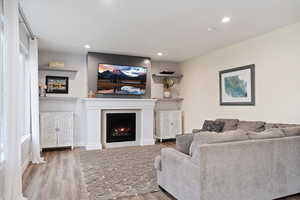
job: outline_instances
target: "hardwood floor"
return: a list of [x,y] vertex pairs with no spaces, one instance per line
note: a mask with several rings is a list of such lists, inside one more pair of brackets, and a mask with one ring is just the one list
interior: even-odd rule
[[[82,180],[81,180],[78,156],[76,156],[78,149],[72,150],[74,151],[66,149],[62,150],[48,151],[43,153],[43,157],[45,158],[47,162],[41,165],[30,165],[25,172],[23,176],[23,188],[24,196],[28,197],[29,200],[88,200],[88,198],[84,187],[82,187]],[[128,197],[120,198],[117,200],[173,200],[175,199],[166,193],[161,191],[162,192],[158,192],[148,193],[143,195]],[[282,200],[300,200],[300,195],[279,199]],[[164,144],[170,147],[174,147],[174,143],[168,142]]]

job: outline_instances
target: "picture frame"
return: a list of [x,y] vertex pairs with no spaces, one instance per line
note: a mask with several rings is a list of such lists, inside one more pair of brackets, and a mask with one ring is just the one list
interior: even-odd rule
[[219,72],[219,87],[220,101],[220,105],[229,106],[235,106],[233,105],[242,106],[255,106],[255,64],[250,65],[224,70]]
[[69,79],[68,77],[52,76],[46,76],[46,84],[47,90],[46,88],[46,93],[59,94],[68,94],[69,86]]

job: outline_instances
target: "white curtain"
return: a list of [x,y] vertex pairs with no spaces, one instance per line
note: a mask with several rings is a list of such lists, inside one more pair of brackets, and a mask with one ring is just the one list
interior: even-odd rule
[[24,117],[23,119],[24,113],[22,113],[22,99],[18,97],[21,89],[22,83],[19,78],[23,75],[18,69],[19,65],[19,39],[18,0],[4,0],[4,29],[6,45],[5,46],[5,67],[4,71],[5,77],[4,83],[5,85],[4,90],[5,96],[4,102],[5,112],[4,118],[5,136],[4,150],[5,162],[5,171],[4,178],[5,182],[4,189],[4,200],[19,200],[24,199],[22,193],[21,170],[21,140],[20,140],[24,127],[18,125],[23,124]]
[[40,145],[39,124],[39,104],[38,83],[38,41],[36,37],[34,40],[30,40],[30,45],[29,43],[30,49],[29,55],[30,57],[30,80],[31,84],[30,88],[31,92],[31,125],[32,131],[31,129],[32,137],[32,157],[31,161],[35,164],[44,163],[44,161],[42,157],[41,159],[40,152]]

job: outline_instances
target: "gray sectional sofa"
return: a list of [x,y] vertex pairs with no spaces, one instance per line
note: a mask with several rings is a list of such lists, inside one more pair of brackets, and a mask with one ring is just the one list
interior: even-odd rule
[[262,122],[250,122],[224,119],[225,124],[223,133],[207,132],[200,131],[196,133],[177,136],[176,149],[170,148],[165,148],[161,150],[161,155],[156,158],[155,165],[157,172],[158,184],[164,189],[179,200],[270,200],[298,193],[300,192],[300,127],[296,125],[286,124],[269,124]]

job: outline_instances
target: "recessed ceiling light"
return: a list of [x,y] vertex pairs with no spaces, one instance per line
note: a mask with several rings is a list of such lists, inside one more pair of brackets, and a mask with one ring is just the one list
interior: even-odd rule
[[210,32],[218,30],[214,27],[208,27],[207,30],[208,31]]
[[223,23],[227,23],[231,21],[231,18],[229,17],[223,17],[221,21]]
[[163,56],[163,53],[162,52],[158,52],[157,55],[159,56]]
[[90,49],[92,47],[88,44],[87,44],[85,45],[84,46],[85,49]]

